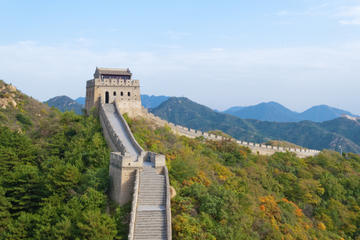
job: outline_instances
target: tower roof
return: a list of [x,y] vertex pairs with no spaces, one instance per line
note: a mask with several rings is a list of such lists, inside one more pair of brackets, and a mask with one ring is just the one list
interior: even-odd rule
[[125,76],[123,75],[131,76],[132,74],[129,69],[130,68],[107,68],[97,67],[94,75],[96,76],[105,74],[114,75],[118,75]]

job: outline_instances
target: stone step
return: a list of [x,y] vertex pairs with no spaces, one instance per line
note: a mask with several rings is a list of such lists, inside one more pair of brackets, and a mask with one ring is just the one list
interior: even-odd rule
[[165,202],[165,200],[158,201],[160,200],[146,200],[148,201],[143,201],[139,202],[140,204],[147,205],[157,205],[162,204],[160,205],[165,205],[166,200]]
[[[157,199],[161,200],[159,199],[164,199],[166,198],[165,195],[145,195],[141,194],[139,195],[140,197],[140,201],[142,197],[143,199],[144,200],[148,200]],[[160,205],[159,203],[158,205]]]
[[[156,208],[164,207],[166,202],[166,183],[165,176],[157,173],[155,168],[149,167],[144,167],[144,168],[140,175],[139,193],[138,204],[139,209],[144,209],[146,210],[137,211],[136,214],[135,226],[134,239],[145,239],[149,240],[154,239],[155,240],[163,239],[167,239],[166,210],[159,210]],[[155,208],[156,210],[152,209]]]
[[[161,201],[167,198],[164,197],[166,196],[148,196],[140,195],[140,198],[143,198],[144,201],[147,201],[152,200],[150,201],[157,200]],[[158,205],[162,205],[160,204],[155,204]]]
[[154,181],[165,182],[165,179],[156,177],[140,177],[140,181],[146,183],[144,182],[150,181]]
[[137,230],[153,230],[155,229],[160,230],[165,228],[166,227],[165,222],[164,220],[156,222],[151,222],[152,225],[149,225],[149,221],[140,221],[140,222],[135,224],[135,227],[137,227]]
[[140,198],[149,199],[157,198],[155,199],[162,198],[160,199],[165,198],[166,198],[166,195],[164,194],[140,194],[140,196],[139,194]]
[[144,192],[146,191],[142,191],[141,190],[140,195],[159,195],[166,196],[166,193],[163,191],[159,191],[156,190],[152,191],[148,191]]
[[147,188],[149,189],[140,189],[140,194],[143,193],[152,193],[161,194],[165,194],[167,193],[163,190],[165,189],[153,189]]
[[140,174],[140,178],[141,180],[146,179],[150,180],[149,179],[151,180],[152,179],[165,181],[165,177],[157,176],[153,175],[155,176],[151,176],[145,175],[147,176],[141,176]]
[[156,235],[152,236],[151,234],[151,236],[144,234],[146,235],[135,235],[134,238],[136,240],[163,240],[167,239],[166,236],[167,235]]
[[[152,180],[152,181],[145,182],[141,182],[140,184],[140,188],[142,186],[150,187],[159,188],[165,188],[164,184],[165,186],[165,183],[164,182]],[[144,179],[143,181],[145,181]]]
[[166,192],[164,190],[160,189],[146,189],[146,191],[144,190],[145,191],[141,191],[141,188],[139,192],[141,195],[142,193],[146,194],[150,193],[151,195],[151,193],[156,194],[166,195]]

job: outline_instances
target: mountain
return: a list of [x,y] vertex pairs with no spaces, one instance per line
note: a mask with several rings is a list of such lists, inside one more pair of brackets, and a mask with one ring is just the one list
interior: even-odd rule
[[0,126],[3,125],[13,130],[17,130],[19,132],[24,132],[28,133],[30,129],[36,130],[42,125],[46,124],[45,122],[53,121],[56,120],[56,111],[52,111],[48,105],[41,103],[17,90],[13,85],[5,83],[4,81],[0,80]]
[[70,98],[66,96],[57,96],[46,101],[45,103],[47,103],[50,107],[54,107],[59,109],[59,110],[63,112],[68,111],[73,111],[78,114],[82,114],[83,105],[82,105]]
[[214,130],[218,129],[238,139],[247,141],[264,142],[271,140],[276,140],[287,141],[307,148],[318,149],[338,149],[340,145],[344,151],[351,152],[360,153],[360,120],[351,120],[347,118],[340,118],[320,123],[308,121],[282,123],[239,118],[228,114],[218,113],[207,107],[194,102],[186,98],[177,98],[173,97],[150,111],[154,114],[173,123],[183,125],[188,127],[205,131]]
[[257,105],[246,107],[233,107],[223,112],[242,118],[247,119],[255,119],[264,121],[285,122],[291,122],[298,121],[297,113],[292,111],[280,104],[275,102],[270,102],[266,103],[261,103]]
[[[234,106],[236,107],[232,107],[222,112],[227,113],[232,115],[236,115],[236,112],[240,111],[245,108],[247,107],[238,106]],[[220,111],[215,110],[218,112]]]
[[310,120],[316,122],[321,122],[334,119],[342,116],[343,115],[356,116],[351,113],[350,112],[339,109],[325,105],[318,105],[320,106],[315,106],[299,114],[299,118],[302,120]]
[[85,97],[77,97],[79,98],[75,99],[75,101],[84,107],[85,107]]
[[269,102],[267,103],[261,103],[253,106],[243,107],[239,106],[230,108],[222,112],[229,114],[242,118],[247,119],[253,119],[265,121],[284,122],[297,122],[305,120],[316,122],[320,122],[332,120],[340,117],[344,115],[359,117],[347,111],[324,105],[315,106],[301,113],[296,112],[289,109],[278,103],[274,102]]
[[170,97],[166,96],[160,96],[148,95],[142,94],[141,96],[141,100],[142,104],[144,107],[149,109],[151,108],[155,108],[165,101]]

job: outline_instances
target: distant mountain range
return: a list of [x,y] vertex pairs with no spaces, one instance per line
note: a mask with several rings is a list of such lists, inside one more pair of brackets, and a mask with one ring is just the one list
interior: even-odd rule
[[[250,106],[238,106],[232,107],[222,112],[236,116],[245,119],[252,119],[264,121],[283,122],[298,122],[306,120],[316,122],[320,122],[332,120],[340,117],[344,115],[355,117],[359,117],[347,111],[339,109],[329,106],[325,105],[321,105],[312,107],[305,111],[301,113],[296,112],[291,110],[280,104],[275,102],[268,102]],[[142,105],[146,108],[150,109],[158,107],[162,103],[170,98],[167,96],[141,95]]]
[[278,103],[274,102],[270,102],[266,103],[261,103],[253,106],[243,107],[232,107],[223,112],[245,119],[253,119],[265,121],[282,122],[297,122],[305,120],[316,122],[321,122],[331,120],[342,116],[343,115],[347,115],[355,117],[359,117],[350,112],[324,105],[315,106],[301,113],[298,113],[291,110]]
[[51,107],[55,107],[59,109],[59,110],[63,112],[68,111],[73,111],[78,114],[82,114],[82,110],[84,106],[84,105],[79,103],[78,101],[83,102],[85,102],[81,100],[86,98],[78,98],[75,100],[71,99],[70,97],[64,96],[57,96],[46,101],[45,103],[46,103]]
[[[332,120],[340,117],[346,115],[353,117],[360,117],[347,111],[324,105],[315,106],[301,113],[295,112],[276,102],[268,102],[246,107],[240,106],[232,107],[222,112],[215,110],[216,112],[229,114],[244,119],[252,119],[264,121],[279,122],[298,122],[306,120],[316,122],[322,122]],[[80,104],[83,108],[85,105],[85,97],[80,97],[74,100],[66,96],[59,96],[45,101],[51,106],[57,107],[62,111],[69,110],[73,110],[78,113],[81,113]],[[141,97],[142,105],[146,108],[150,109],[158,107],[162,103],[168,100],[171,97],[165,96],[156,96],[143,94]]]
[[142,104],[144,107],[149,109],[151,108],[155,108],[161,104],[161,103],[166,101],[170,97],[166,96],[160,96],[148,95],[142,94],[141,96],[141,100]]
[[[206,131],[218,129],[238,139],[248,141],[260,142],[265,142],[271,139],[291,142],[295,144],[309,148],[322,150],[323,149],[330,149],[339,150],[340,146],[344,151],[360,153],[360,120],[355,118],[343,117],[320,123],[308,121],[282,123],[239,118],[231,115],[217,112],[207,107],[194,102],[186,98],[178,98],[172,97],[158,106],[157,108],[151,109],[151,112],[160,117],[174,123],[201,130]],[[281,108],[284,116],[291,116],[289,112]],[[277,109],[277,104],[271,104],[271,105]]]
[[75,101],[84,107],[85,107],[85,97],[77,97],[79,98],[75,99]]
[[[218,129],[240,140],[259,142],[265,142],[269,140],[276,140],[287,141],[304,147],[322,150],[324,148],[338,150],[340,146],[346,151],[360,153],[360,120],[355,118],[354,115],[346,111],[330,107],[325,105],[317,106],[311,108],[302,113],[294,112],[275,102],[263,103],[254,106],[244,107],[233,107],[223,112],[218,112],[207,107],[194,102],[186,98],[181,98],[162,96],[156,96],[142,95],[141,97],[143,106],[147,108],[156,115],[171,122],[189,127],[206,131]],[[57,96],[45,102],[50,106],[55,107],[62,111],[74,111],[81,115],[85,101],[85,97],[80,97],[74,100],[66,96]],[[347,117],[341,117],[344,113]]]

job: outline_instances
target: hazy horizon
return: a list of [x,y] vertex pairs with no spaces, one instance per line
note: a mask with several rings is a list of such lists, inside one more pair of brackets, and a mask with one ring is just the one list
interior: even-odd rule
[[359,97],[360,81],[359,65],[360,61],[360,1],[350,0],[298,0],[266,2],[257,0],[243,3],[232,1],[222,3],[205,1],[159,1],[155,2],[139,1],[135,3],[111,1],[100,4],[96,1],[26,2],[19,3],[6,1],[2,2],[3,13],[0,17],[2,37],[0,41],[0,79],[13,84],[25,93],[42,101],[60,95],[66,95],[73,98],[84,96],[86,80],[91,79],[96,66],[109,67],[129,67],[135,79],[140,79],[142,93],[151,95],[184,96],[214,109],[223,110],[233,106],[248,106],[264,102],[275,101],[294,111],[301,112],[313,106],[324,104],[360,115]]

